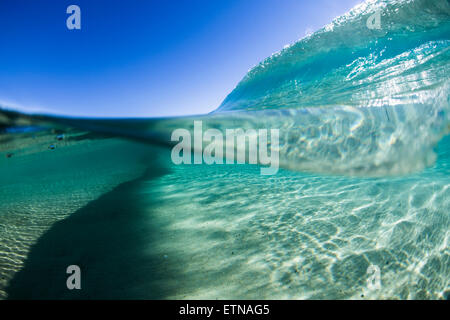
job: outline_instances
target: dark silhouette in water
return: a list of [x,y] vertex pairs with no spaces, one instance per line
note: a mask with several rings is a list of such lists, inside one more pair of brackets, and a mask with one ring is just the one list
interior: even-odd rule
[[[152,253],[152,243],[158,236],[158,228],[152,227],[151,200],[138,193],[143,182],[159,177],[167,173],[166,169],[153,167],[139,178],[122,184],[74,213],[65,219],[54,224],[37,242],[31,249],[23,269],[17,273],[7,288],[8,299],[161,299],[170,294],[169,289],[165,288],[163,279],[170,277],[170,268],[166,259]],[[66,281],[70,275],[65,273],[68,265],[78,265],[81,269],[81,290],[67,290]]]

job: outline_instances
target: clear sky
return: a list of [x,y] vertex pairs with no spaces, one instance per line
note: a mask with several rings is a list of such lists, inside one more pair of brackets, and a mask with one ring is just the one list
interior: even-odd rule
[[[249,69],[287,44],[295,42],[309,32],[317,30],[362,1],[358,0],[126,0],[0,0],[0,103],[7,103],[21,110],[50,112],[67,115],[145,117],[207,113],[215,109],[242,78]],[[71,3],[81,7],[81,30],[68,30],[66,26],[66,9]]]

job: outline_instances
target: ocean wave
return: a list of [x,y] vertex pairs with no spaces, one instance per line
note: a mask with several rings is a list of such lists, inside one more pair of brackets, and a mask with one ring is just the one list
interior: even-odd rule
[[[157,119],[121,120],[83,119],[29,115],[4,111],[0,118],[3,127],[20,124],[33,125],[41,121],[51,126],[57,125],[70,126],[171,147],[170,133],[177,128],[193,129],[193,120],[202,120],[205,129],[212,128],[223,130],[230,128],[257,129],[280,129],[279,155],[281,167],[293,170],[332,174],[371,176],[407,174],[432,165],[436,158],[434,147],[450,129],[449,89],[450,85],[450,2],[446,0],[416,1],[369,1],[358,6],[315,33],[304,38],[268,58],[252,69],[227,97],[217,110],[207,115]],[[367,20],[379,12],[380,29],[367,28]]]

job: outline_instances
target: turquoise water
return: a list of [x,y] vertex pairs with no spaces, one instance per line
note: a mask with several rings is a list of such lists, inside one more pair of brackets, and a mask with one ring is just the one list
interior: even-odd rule
[[[315,33],[283,49],[252,69],[214,112],[208,115],[157,119],[90,119],[20,114],[4,108],[0,113],[0,236],[0,298],[56,298],[261,299],[440,299],[448,297],[450,276],[450,139],[449,134],[450,4],[448,0],[417,1],[375,1],[360,5]],[[279,129],[280,169],[276,175],[263,176],[258,165],[174,165],[170,157],[172,144],[170,136],[174,129],[184,128],[192,132],[194,120],[202,120],[204,128]],[[66,287],[66,267],[75,264],[82,268],[82,290],[69,291]],[[375,289],[368,284],[370,266],[378,267],[380,286]],[[381,18],[381,29],[367,29],[366,20],[379,10]]]

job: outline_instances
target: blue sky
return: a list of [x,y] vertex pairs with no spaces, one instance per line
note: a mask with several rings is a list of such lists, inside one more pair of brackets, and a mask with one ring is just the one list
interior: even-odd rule
[[[275,52],[303,37],[306,32],[317,30],[361,1],[355,0],[163,0],[156,1],[130,0],[125,1],[103,0],[0,0],[0,103],[6,103],[20,110],[47,112],[69,115],[119,117],[151,117],[207,113],[215,109],[242,78],[250,68]],[[81,30],[68,30],[66,26],[66,7],[76,3],[81,9]]]

